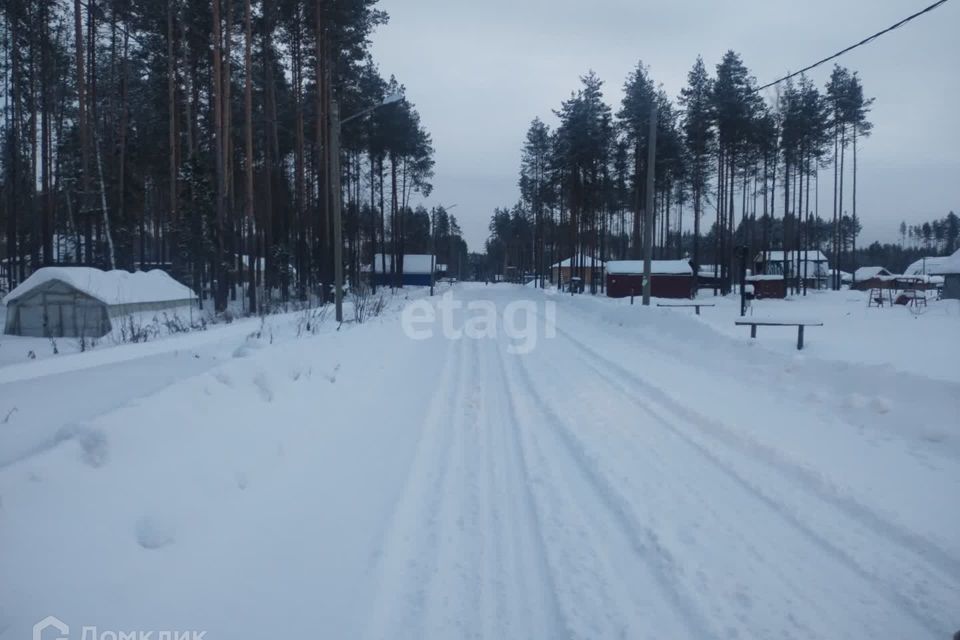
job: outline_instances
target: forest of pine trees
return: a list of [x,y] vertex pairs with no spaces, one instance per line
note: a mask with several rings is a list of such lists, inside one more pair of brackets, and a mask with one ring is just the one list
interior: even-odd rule
[[952,210],[942,219],[925,222],[921,224],[909,225],[905,222],[901,222],[900,229],[901,247],[922,249],[939,253],[951,254],[960,247],[960,218]]
[[921,258],[934,255],[949,255],[960,249],[960,218],[952,210],[944,218],[913,225],[902,222],[899,227],[900,242],[896,243],[886,243],[874,242],[867,246],[856,249],[856,259],[860,265],[882,266],[896,273],[900,273],[909,265]]
[[[0,277],[0,290],[12,288],[40,266],[66,263],[125,269],[162,267],[212,301],[219,312],[240,294],[251,312],[263,311],[276,301],[330,296],[333,268],[331,213],[331,106],[336,100],[345,119],[404,89],[395,78],[383,79],[369,53],[369,34],[388,19],[372,0],[74,0],[5,0],[0,17]],[[344,264],[348,282],[357,284],[361,268],[377,253],[398,255],[435,246],[440,260],[455,270],[466,250],[455,219],[444,211],[412,210],[412,194],[430,194],[434,160],[431,139],[412,104],[404,99],[343,125],[340,162],[343,203]]]
[[[674,259],[688,256],[695,266],[711,265],[725,292],[733,285],[738,247],[746,247],[750,257],[763,250],[822,250],[843,270],[855,269],[860,218],[857,209],[857,156],[859,142],[872,131],[868,116],[871,105],[857,74],[837,65],[822,90],[803,75],[778,86],[775,100],[765,100],[739,54],[729,50],[711,73],[702,59],[698,57],[676,102],[670,99],[641,62],[625,81],[623,101],[615,111],[604,101],[602,81],[592,72],[581,78],[581,87],[554,112],[559,124],[552,130],[538,118],[531,124],[522,148],[519,203],[511,209],[498,209],[491,220],[487,269],[501,274],[506,265],[521,273],[545,274],[550,263],[572,256],[592,256],[606,259],[642,258],[649,128],[652,106],[657,110],[655,158],[654,258]],[[818,211],[818,192],[833,190],[832,210]]]

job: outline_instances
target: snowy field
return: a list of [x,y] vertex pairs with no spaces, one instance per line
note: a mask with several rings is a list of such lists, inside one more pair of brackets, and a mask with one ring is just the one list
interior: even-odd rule
[[51,614],[67,622],[78,639],[83,625],[112,631],[203,630],[207,640],[286,637],[377,638],[871,638],[949,638],[960,626],[960,304],[941,301],[916,314],[905,308],[867,309],[864,295],[846,291],[755,304],[755,315],[822,319],[797,353],[795,329],[762,328],[752,342],[747,327],[734,327],[739,302],[723,298],[697,318],[691,310],[631,307],[628,300],[554,295],[512,285],[460,284],[452,290],[457,302],[493,305],[503,321],[489,337],[449,339],[449,333],[470,326],[471,311],[456,311],[448,328],[440,297],[413,291],[420,326],[433,332],[412,340],[401,297],[379,318],[338,328],[328,319],[314,335],[298,332],[296,315],[244,321],[146,344],[121,346],[0,366],[0,639],[28,638],[34,623]]

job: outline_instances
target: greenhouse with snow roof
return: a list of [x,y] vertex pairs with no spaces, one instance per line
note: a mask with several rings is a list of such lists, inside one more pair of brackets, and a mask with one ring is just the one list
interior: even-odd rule
[[54,267],[40,268],[2,299],[6,309],[5,334],[39,337],[101,337],[112,331],[115,320],[147,312],[189,312],[197,305],[197,298],[193,291],[161,270],[133,273],[121,270],[104,271],[89,267]]

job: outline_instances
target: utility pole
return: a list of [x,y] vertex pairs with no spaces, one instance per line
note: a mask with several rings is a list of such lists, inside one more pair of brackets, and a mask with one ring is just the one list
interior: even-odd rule
[[436,220],[436,207],[432,207],[430,215],[430,236],[431,240],[430,244],[431,260],[430,287],[430,296],[434,296],[434,284],[436,269],[435,263],[436,247]]
[[343,323],[343,310],[342,306],[343,296],[342,232],[341,203],[342,194],[340,164],[340,132],[341,126],[338,100],[334,99],[331,102],[331,173],[333,177],[333,231],[335,302],[335,308],[336,322]]
[[642,303],[645,307],[650,305],[651,277],[651,258],[652,254],[655,193],[655,171],[656,149],[657,121],[658,116],[656,98],[651,101],[648,143],[648,151],[646,185],[646,200],[644,216],[645,221],[644,228],[644,264],[643,297]]

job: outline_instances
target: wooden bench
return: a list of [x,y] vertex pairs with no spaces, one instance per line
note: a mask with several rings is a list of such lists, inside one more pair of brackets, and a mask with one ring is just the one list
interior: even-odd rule
[[716,305],[712,303],[657,303],[656,307],[663,307],[667,308],[680,307],[686,308],[693,307],[695,308],[695,314],[700,316],[700,307],[715,307]]
[[744,319],[740,320],[736,320],[735,324],[739,326],[751,326],[751,338],[755,340],[758,326],[796,326],[798,329],[797,349],[802,351],[804,343],[804,330],[806,326],[823,326],[823,322],[807,321],[791,321],[769,320],[759,320],[761,319],[751,320]]

